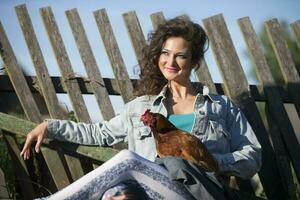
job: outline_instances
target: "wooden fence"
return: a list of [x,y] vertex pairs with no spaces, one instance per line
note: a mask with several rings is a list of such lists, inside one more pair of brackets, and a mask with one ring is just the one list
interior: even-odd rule
[[[105,9],[98,10],[93,13],[108,57],[114,73],[114,79],[102,78],[79,15],[76,9],[66,11],[66,15],[87,73],[87,78],[76,77],[74,72],[54,16],[50,7],[40,8],[40,13],[56,58],[62,77],[50,77],[25,4],[15,8],[22,31],[36,71],[36,77],[28,77],[24,76],[15,56],[18,52],[13,51],[4,29],[0,21],[0,53],[5,66],[5,71],[9,74],[0,76],[0,93],[16,92],[27,119],[21,119],[5,113],[5,107],[0,114],[0,128],[12,158],[16,175],[21,192],[25,199],[31,199],[41,194],[41,188],[36,186],[33,182],[38,182],[51,188],[52,192],[63,188],[86,173],[112,157],[118,150],[111,148],[91,147],[46,140],[41,149],[41,154],[37,154],[28,162],[24,162],[19,155],[22,141],[16,140],[16,136],[24,136],[38,123],[44,121],[33,97],[34,92],[41,94],[44,98],[49,114],[53,118],[66,119],[59,104],[57,93],[67,93],[70,98],[77,121],[92,122],[81,94],[94,94],[104,119],[108,120],[115,115],[112,105],[109,99],[109,95],[121,95],[125,103],[134,98],[133,91],[136,80],[130,80],[110,23]],[[252,126],[263,148],[263,165],[258,173],[268,199],[283,199],[296,198],[295,181],[299,183],[300,173],[300,148],[292,125],[284,107],[284,103],[293,103],[299,117],[300,111],[300,79],[277,18],[265,22],[265,27],[279,63],[282,74],[286,82],[286,87],[282,88],[277,86],[271,74],[259,40],[248,17],[240,18],[238,22],[257,72],[260,84],[249,86],[222,14],[220,14],[203,20],[218,67],[223,79],[224,84],[214,84],[205,61],[196,73],[199,80],[210,88],[213,93],[226,94],[241,108]],[[138,63],[141,59],[141,50],[146,44],[143,32],[135,12],[127,12],[123,16]],[[267,127],[264,123],[256,105],[256,101],[266,102]],[[165,20],[162,12],[150,15],[154,28]],[[300,21],[290,24],[300,49]],[[253,191],[248,181],[238,180],[240,190]],[[293,180],[292,169],[296,172],[296,180]],[[40,170],[38,178],[33,170]]]

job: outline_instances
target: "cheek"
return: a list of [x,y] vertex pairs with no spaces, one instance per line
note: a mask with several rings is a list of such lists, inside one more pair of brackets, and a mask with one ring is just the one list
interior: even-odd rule
[[158,60],[158,65],[161,72],[162,72],[163,67],[165,62],[165,60],[161,55]]
[[191,62],[188,60],[182,60],[178,62],[179,66],[181,66],[182,70],[187,71],[191,71],[192,67]]

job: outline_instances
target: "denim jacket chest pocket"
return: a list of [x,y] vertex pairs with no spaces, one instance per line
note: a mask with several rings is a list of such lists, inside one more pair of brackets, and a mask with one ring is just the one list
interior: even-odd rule
[[135,140],[143,140],[147,138],[152,136],[151,131],[151,129],[143,124],[144,123],[140,121],[140,116],[136,116],[134,114],[131,118],[132,122],[134,137]]
[[206,139],[205,139],[208,144],[212,146],[211,148],[215,149],[217,148],[219,152],[226,153],[230,151],[230,147],[231,135],[228,131],[226,125],[225,120],[221,118],[218,116],[210,115],[208,118],[206,130]]

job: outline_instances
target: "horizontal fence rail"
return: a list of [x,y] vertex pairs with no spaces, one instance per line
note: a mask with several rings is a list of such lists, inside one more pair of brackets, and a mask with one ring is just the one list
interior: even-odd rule
[[[120,93],[115,79],[111,78],[103,78],[104,84],[100,87],[105,87],[107,91],[108,95],[120,95]],[[82,94],[89,95],[93,95],[94,91],[91,85],[91,81],[87,78],[83,77],[76,77]],[[0,93],[15,93],[14,89],[7,75],[0,75]],[[264,94],[260,89],[260,86],[254,85],[249,85],[251,95],[255,101],[260,102],[265,102],[267,99]],[[39,87],[36,83],[36,76],[25,76],[25,78],[30,90],[34,94],[41,94]],[[56,76],[52,76],[51,79],[54,87],[57,94],[66,94],[67,92],[62,85],[60,77]],[[293,103],[293,99],[289,95],[289,94],[285,89],[281,87],[277,87],[278,93],[279,91],[280,96],[284,103]],[[217,94],[224,95],[224,83],[214,83],[215,90]],[[193,82],[196,88],[200,88],[205,84],[198,82]],[[138,79],[131,79],[132,85],[136,85]]]

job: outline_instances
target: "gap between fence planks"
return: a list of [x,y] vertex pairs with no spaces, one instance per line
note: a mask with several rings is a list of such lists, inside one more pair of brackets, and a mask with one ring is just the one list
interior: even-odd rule
[[[284,186],[290,198],[296,198],[296,189],[294,183],[288,155],[286,151],[285,152],[285,147],[281,138],[289,136],[289,140],[295,140],[295,134],[291,125],[287,114],[284,108],[283,103],[277,90],[275,81],[272,76],[261,46],[260,45],[259,40],[253,28],[249,18],[245,17],[238,20],[239,25],[242,32],[257,72],[257,76],[260,81],[261,85],[268,100],[267,100],[266,104],[268,107],[268,118],[270,123],[269,125],[272,131],[270,131],[272,138],[275,153],[278,157],[277,162],[278,166],[280,166],[279,171]],[[291,153],[297,156],[297,146]],[[284,133],[279,126],[282,126],[285,131]],[[294,167],[299,168],[299,165]]]
[[[204,19],[203,22],[210,40],[212,49],[215,57],[225,85],[225,92],[234,102],[238,104],[246,116],[263,148],[262,155],[263,164],[259,173],[261,182],[264,186],[265,191],[268,198],[271,199],[285,196],[285,194],[282,190],[283,186],[281,184],[279,177],[278,170],[273,163],[276,163],[275,155],[269,140],[268,135],[256,106],[255,102],[251,97],[249,91],[249,86],[235,50],[222,14],[220,14],[215,16]],[[278,186],[273,184],[278,183]]]

